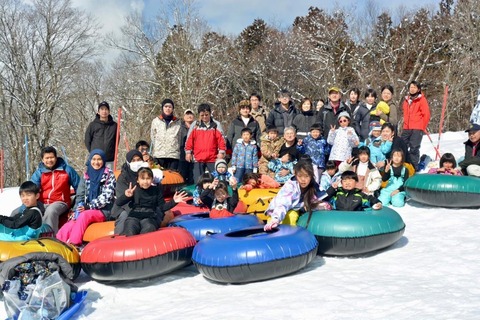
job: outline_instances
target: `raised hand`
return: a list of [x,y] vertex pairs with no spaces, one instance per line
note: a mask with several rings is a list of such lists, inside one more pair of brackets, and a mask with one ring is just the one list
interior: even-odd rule
[[125,196],[128,197],[132,197],[134,193],[135,188],[136,190],[136,185],[132,187],[132,183],[129,183],[129,188],[125,190]]
[[334,125],[330,125],[330,131],[334,132],[336,128],[336,126]]
[[392,160],[386,160],[385,171],[386,172],[388,172],[391,168],[391,166]]
[[177,203],[181,203],[179,202],[185,203],[188,199],[188,195],[185,191],[181,191],[181,192],[176,191],[173,197],[174,202]]

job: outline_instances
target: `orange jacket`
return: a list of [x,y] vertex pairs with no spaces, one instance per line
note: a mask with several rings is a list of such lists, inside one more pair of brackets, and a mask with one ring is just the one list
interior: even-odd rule
[[428,124],[430,120],[430,110],[426,98],[421,94],[412,100],[411,101],[410,96],[406,96],[402,106],[403,110],[404,121],[403,130],[419,130],[426,131]]

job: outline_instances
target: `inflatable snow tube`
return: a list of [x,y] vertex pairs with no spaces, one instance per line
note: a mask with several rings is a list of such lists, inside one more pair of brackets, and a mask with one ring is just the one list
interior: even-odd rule
[[107,221],[103,222],[99,222],[90,224],[87,228],[83,236],[83,241],[87,243],[103,237],[109,236],[113,236],[114,234],[115,221]]
[[269,189],[254,189],[247,191],[244,189],[238,189],[239,201],[243,202],[246,207],[244,212],[256,214],[260,219],[264,221],[268,220],[268,217],[264,213],[267,209],[272,199],[276,196],[280,189],[281,188],[273,188]]
[[318,243],[314,236],[304,228],[285,225],[281,225],[270,232],[264,232],[263,227],[252,227],[223,234],[215,234],[207,236],[196,245],[193,252],[192,260],[199,271],[205,278],[222,283],[244,283],[265,280],[283,276],[298,271],[310,263],[316,255]]
[[344,256],[362,254],[378,250],[389,246],[393,244],[401,238],[405,229],[405,224],[399,214],[389,207],[384,207],[379,210],[351,211],[313,211],[307,228],[308,214],[301,215],[296,225],[306,228],[315,235],[319,243],[318,253],[324,255]]
[[74,280],[80,273],[81,269],[79,252],[74,246],[60,241],[55,238],[42,238],[38,239],[35,239],[24,241],[4,242],[0,242],[0,261],[5,261],[11,258],[20,256],[34,252],[45,252],[56,253],[66,260],[72,267],[74,272]]
[[175,226],[184,228],[193,235],[196,240],[199,241],[204,238],[207,234],[214,233],[224,233],[249,227],[258,226],[263,225],[257,217],[253,215],[236,215],[231,217],[219,218],[210,218],[208,213],[197,213],[199,214],[182,215],[175,218],[169,223],[169,226]]
[[150,278],[165,274],[181,268],[191,263],[191,255],[196,242],[192,235],[186,230],[182,228],[163,228],[153,232],[128,237],[120,236],[104,237],[91,242],[84,247],[81,257],[82,269],[93,279],[100,282],[113,282],[130,281]]
[[54,233],[52,228],[47,224],[43,224],[37,229],[33,229],[27,226],[20,228],[16,229],[12,229],[0,224],[0,241],[26,241],[32,239],[47,237],[53,237]]
[[480,207],[480,180],[478,177],[466,176],[459,176],[436,174],[417,174],[407,180],[405,184],[405,189],[407,194],[411,199],[420,203],[432,206],[452,208],[470,208]]

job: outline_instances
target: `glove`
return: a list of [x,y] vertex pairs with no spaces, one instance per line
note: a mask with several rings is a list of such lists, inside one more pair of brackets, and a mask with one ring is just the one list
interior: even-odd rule
[[272,218],[264,227],[264,231],[270,231],[275,228],[278,227],[279,223],[278,219],[276,218]]

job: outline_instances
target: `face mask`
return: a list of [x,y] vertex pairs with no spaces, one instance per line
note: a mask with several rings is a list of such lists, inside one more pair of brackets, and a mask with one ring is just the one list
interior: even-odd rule
[[130,169],[134,172],[138,172],[139,169],[143,167],[148,167],[148,163],[141,161],[137,161],[135,162],[130,162],[129,165]]

